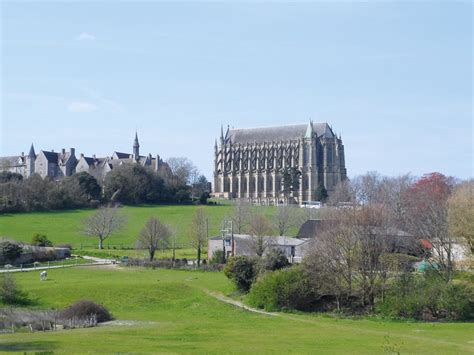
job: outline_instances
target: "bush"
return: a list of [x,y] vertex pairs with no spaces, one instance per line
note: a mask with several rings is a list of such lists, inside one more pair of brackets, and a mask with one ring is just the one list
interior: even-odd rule
[[474,319],[474,296],[472,290],[462,284],[457,284],[447,283],[432,272],[428,272],[422,275],[418,275],[410,273],[403,274],[396,279],[389,289],[384,300],[377,306],[377,310],[381,313],[389,316],[409,318],[432,321],[441,319],[458,320],[470,320]]
[[20,290],[15,280],[11,274],[7,272],[3,274],[0,283],[0,298],[3,304],[18,305],[24,305],[29,303],[27,296],[24,292]]
[[109,312],[105,307],[92,301],[88,300],[80,300],[62,311],[59,316],[63,320],[73,319],[82,320],[86,320],[94,317],[98,324],[99,323],[109,321],[113,319],[112,315]]
[[261,269],[264,270],[269,271],[273,271],[285,268],[286,267],[290,266],[288,259],[283,251],[279,249],[273,249],[262,259],[261,260]]
[[224,269],[224,274],[234,283],[238,290],[244,292],[248,292],[255,278],[257,273],[257,269],[255,260],[251,258],[243,256],[238,256],[229,258],[226,265]]
[[0,252],[2,257],[6,260],[12,262],[16,260],[21,254],[23,249],[21,245],[20,245],[16,242],[5,240],[1,242],[0,243]]
[[[216,250],[215,252],[214,250],[212,257],[209,261],[209,264],[223,264],[223,258],[224,252],[221,250]],[[224,264],[226,260],[227,259],[224,259]]]
[[251,305],[270,311],[287,310],[289,309],[294,310],[309,311],[315,309],[318,297],[311,284],[309,277],[300,266],[296,266],[287,269],[279,270],[267,273],[254,284],[251,289],[249,295],[248,300]]
[[44,247],[52,247],[53,245],[53,243],[48,239],[46,235],[36,233],[33,236],[31,244],[35,246]]

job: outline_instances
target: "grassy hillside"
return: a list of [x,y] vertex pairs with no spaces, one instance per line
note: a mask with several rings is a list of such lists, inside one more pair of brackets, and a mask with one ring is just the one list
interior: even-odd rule
[[[0,236],[6,236],[29,243],[34,233],[44,233],[54,244],[69,243],[75,247],[96,245],[96,239],[84,236],[82,232],[82,221],[95,210],[72,210],[68,211],[25,213],[0,215]],[[106,240],[105,245],[109,244],[119,246],[134,246],[140,230],[150,217],[154,216],[169,224],[177,231],[178,243],[189,243],[188,235],[194,213],[198,207],[191,205],[185,205],[171,206],[161,205],[157,206],[123,207],[120,211],[127,216],[127,224],[124,230]],[[232,205],[218,205],[216,206],[203,206],[209,217],[209,232],[211,236],[219,233],[221,220],[232,213]]]
[[285,314],[275,317],[248,312],[217,300],[207,294],[206,290],[218,291],[226,294],[232,291],[231,285],[222,273],[170,270],[150,270],[127,268],[108,269],[104,268],[83,267],[71,269],[51,270],[48,282],[39,282],[37,273],[27,273],[14,275],[21,285],[32,297],[37,299],[41,308],[61,308],[81,298],[92,299],[102,303],[109,308],[122,325],[110,325],[96,328],[62,331],[49,333],[5,334],[0,337],[0,351],[38,351],[77,352],[169,352],[220,353],[224,352],[257,353],[316,353],[384,353],[468,353],[474,351],[472,340],[474,325],[463,323],[425,323],[335,319],[316,315]]

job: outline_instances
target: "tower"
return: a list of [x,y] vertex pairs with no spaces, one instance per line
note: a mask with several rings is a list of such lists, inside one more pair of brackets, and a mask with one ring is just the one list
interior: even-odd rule
[[33,143],[32,143],[30,148],[28,156],[26,158],[26,166],[25,177],[27,178],[34,174],[35,172],[35,168],[36,154],[34,148]]
[[139,148],[140,146],[138,140],[137,131],[136,133],[133,146],[133,156],[135,161],[138,161],[140,157],[139,152]]

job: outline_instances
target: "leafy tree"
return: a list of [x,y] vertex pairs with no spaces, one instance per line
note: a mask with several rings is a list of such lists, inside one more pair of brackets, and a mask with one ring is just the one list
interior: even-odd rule
[[12,262],[16,259],[21,255],[23,249],[22,246],[15,242],[7,240],[4,240],[0,242],[0,252],[4,259]]
[[271,249],[261,261],[260,265],[263,271],[272,271],[282,269],[287,267],[291,265],[289,262],[287,257],[283,251],[279,249]]
[[256,260],[245,256],[238,256],[229,258],[226,265],[224,269],[224,274],[234,283],[238,290],[244,292],[248,292],[257,274]]
[[117,208],[100,208],[96,213],[89,217],[84,220],[83,224],[83,228],[84,234],[91,237],[95,237],[99,239],[99,249],[103,249],[103,241],[108,238],[122,229],[125,224],[126,220],[124,216],[118,212]]
[[291,196],[299,190],[300,182],[302,174],[301,171],[294,167],[286,168],[282,171],[282,190],[284,194],[287,198]]
[[83,192],[87,196],[89,200],[99,200],[101,197],[102,189],[95,177],[86,172],[81,172],[73,175],[73,178],[77,181]]
[[31,244],[36,246],[45,247],[52,247],[53,245],[53,243],[48,239],[46,235],[37,233],[33,235]]
[[319,184],[315,192],[315,200],[318,201],[324,202],[326,201],[328,197],[328,193],[323,183],[321,182],[319,182]]
[[138,247],[142,249],[147,249],[149,253],[150,261],[153,261],[156,250],[160,248],[165,248],[169,243],[169,239],[172,234],[171,230],[168,225],[163,224],[158,218],[151,217],[147,222],[144,227],[141,231],[138,240]]
[[15,173],[8,171],[3,171],[1,172],[0,173],[0,183],[3,183],[13,181],[19,181],[23,180],[23,176],[21,174]]

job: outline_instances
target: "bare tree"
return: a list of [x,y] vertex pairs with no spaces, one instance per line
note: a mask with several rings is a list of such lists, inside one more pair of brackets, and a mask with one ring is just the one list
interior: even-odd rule
[[204,247],[207,242],[208,234],[208,218],[203,208],[199,207],[196,211],[192,221],[191,229],[192,245],[196,248],[197,254],[197,259],[198,267],[200,267],[201,259],[202,248]]
[[298,213],[300,211],[298,207],[288,205],[277,206],[277,210],[274,216],[274,223],[278,230],[280,236],[286,235],[284,234],[288,232],[289,228],[290,229],[297,226],[301,220]]
[[264,252],[268,248],[269,244],[268,235],[271,231],[271,224],[267,217],[260,213],[254,215],[250,220],[249,231],[250,229],[250,246],[253,252],[259,257],[263,256]]
[[83,223],[83,228],[84,234],[91,237],[95,237],[99,238],[99,249],[103,249],[103,241],[117,232],[121,230],[124,226],[126,222],[126,218],[115,208],[100,208],[96,213],[91,216],[86,218]]
[[231,218],[233,222],[233,227],[235,232],[239,234],[244,233],[247,226],[248,226],[248,222],[251,215],[251,207],[249,203],[243,199],[238,199],[235,203],[232,216]]
[[170,183],[173,187],[177,187],[191,183],[191,179],[197,178],[198,174],[197,169],[194,165],[188,158],[182,157],[170,157],[166,162],[171,172]]
[[449,227],[451,234],[459,240],[461,244],[465,247],[467,254],[472,256],[474,253],[474,180],[470,180],[461,184],[461,185],[456,188],[449,200],[449,209],[448,213],[449,221]]
[[355,203],[355,193],[352,185],[350,179],[345,179],[337,184],[334,190],[329,197],[328,201],[328,205],[333,206],[337,206],[341,203]]
[[155,253],[160,247],[165,248],[169,243],[169,238],[171,237],[172,233],[171,229],[167,225],[162,223],[158,218],[151,217],[147,222],[139,234],[137,246],[141,249],[147,249],[149,253],[150,261],[154,260]]

